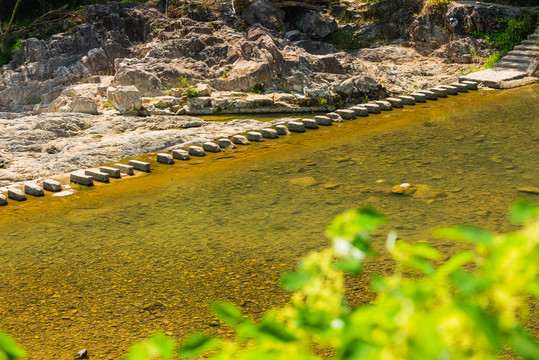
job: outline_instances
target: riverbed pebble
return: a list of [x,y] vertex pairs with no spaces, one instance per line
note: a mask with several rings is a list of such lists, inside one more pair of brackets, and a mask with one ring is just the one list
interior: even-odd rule
[[212,142],[206,142],[204,143],[203,144],[203,148],[206,152],[217,153],[222,151],[220,147],[216,144]]
[[61,184],[58,181],[50,179],[47,179],[43,181],[43,189],[52,192],[58,192],[62,190]]
[[167,153],[158,153],[156,156],[156,158],[157,162],[165,164],[174,164],[174,160],[172,155]]
[[393,108],[402,108],[403,106],[403,102],[401,99],[395,98],[390,97],[385,100],[390,103]]
[[410,195],[416,192],[418,188],[408,183],[401,183],[403,184],[396,185],[392,187],[391,191],[393,194],[404,195]]
[[350,110],[352,110],[355,112],[356,118],[357,116],[361,117],[365,117],[369,115],[368,109],[363,106],[356,105],[356,106],[351,107]]
[[341,116],[335,112],[329,112],[331,113],[327,113],[325,116],[329,117],[332,121],[333,122],[342,122],[343,120]]
[[447,97],[447,90],[443,88],[435,87],[428,90],[436,94],[437,98],[438,97],[444,98]]
[[414,98],[415,102],[423,103],[426,102],[426,95],[422,93],[416,92],[413,93],[409,95],[412,96]]
[[334,112],[336,113],[346,120],[351,120],[356,119],[356,116],[354,110],[346,109],[339,109]]
[[289,122],[287,125],[290,132],[304,133],[306,131],[305,128],[304,124],[301,122]]
[[188,153],[189,155],[201,157],[206,156],[205,150],[202,147],[194,145],[188,148]]
[[190,160],[190,158],[189,154],[186,150],[180,149],[175,149],[177,150],[173,150],[172,154],[174,159],[183,160]]
[[247,133],[247,139],[250,141],[258,142],[262,142],[263,141],[263,137],[261,133],[259,132],[253,131],[251,131]]
[[89,169],[84,171],[85,175],[90,176],[96,181],[107,183],[111,180],[109,180],[109,175],[100,171],[96,169]]
[[403,95],[402,95],[398,97],[402,102],[405,105],[415,105],[415,98],[411,96]]
[[306,129],[318,129],[319,127],[315,120],[314,119],[310,119],[304,118],[306,119],[301,119],[301,120],[303,124]]
[[380,106],[377,104],[369,103],[361,105],[366,108],[367,108],[368,112],[374,114],[379,114],[381,111]]
[[128,161],[129,165],[133,166],[134,169],[137,170],[145,172],[150,172],[150,163],[145,162],[137,160],[130,160]]
[[34,183],[24,184],[24,192],[29,195],[36,196],[34,197],[39,197],[44,196],[44,192],[43,188],[38,185]]
[[418,93],[424,94],[427,100],[437,100],[438,97],[437,97],[436,93],[433,92],[428,90],[419,90]]
[[90,176],[84,174],[84,172],[77,171],[70,174],[70,181],[77,184],[87,186],[93,186],[93,178]]
[[245,136],[241,135],[235,135],[232,137],[232,141],[234,144],[241,145],[249,145],[250,143],[248,139]]
[[217,142],[220,148],[236,148],[236,147],[230,139],[226,138],[220,138],[222,139],[218,139]]
[[109,175],[110,178],[121,178],[121,170],[116,168],[105,166],[99,168],[100,171]]
[[323,126],[328,126],[332,125],[332,119],[326,116],[318,115],[317,117],[316,115],[314,119],[318,125]]
[[464,92],[462,93],[468,92],[468,86],[465,84],[457,82],[453,83],[450,85],[453,86],[457,88],[459,92]]
[[290,133],[288,129],[285,125],[277,125],[275,128],[276,132],[277,130],[278,135],[282,136],[285,135],[289,135]]
[[278,138],[279,136],[276,130],[271,128],[263,128],[265,129],[261,129],[260,132],[262,134],[263,138],[274,139]]
[[390,102],[389,101],[385,101],[381,100],[383,101],[376,101],[375,104],[379,105],[381,110],[386,111],[392,110],[392,106]]
[[446,90],[447,92],[447,94],[453,95],[457,95],[458,93],[458,88],[454,86],[448,85],[442,85],[438,87]]
[[462,81],[459,83],[465,84],[467,86],[468,90],[478,90],[478,86],[477,82],[471,81]]
[[119,163],[116,163],[115,165],[114,163],[114,167],[120,170],[120,172],[125,174],[128,175],[134,175],[134,168],[133,166]]

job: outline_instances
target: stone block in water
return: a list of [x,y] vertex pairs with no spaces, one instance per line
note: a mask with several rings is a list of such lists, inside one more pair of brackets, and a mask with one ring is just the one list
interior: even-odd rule
[[260,130],[261,134],[262,134],[263,138],[274,139],[278,138],[279,136],[276,130],[271,128],[265,128]]
[[129,160],[129,165],[133,166],[134,169],[137,170],[145,172],[150,172],[150,163],[145,162],[137,160]]
[[241,145],[249,145],[250,143],[248,139],[245,136],[241,135],[235,135],[232,137],[232,141],[234,144]]
[[250,141],[258,142],[262,142],[263,141],[263,137],[261,133],[259,132],[251,131],[247,133],[247,139]]
[[91,176],[95,181],[104,182],[102,183],[107,183],[110,181],[109,176],[109,175],[105,173],[95,169],[88,169],[90,170],[85,170],[85,175]]
[[188,148],[188,154],[194,156],[201,157],[206,156],[206,152],[205,151],[202,147],[193,145]]
[[415,101],[414,97],[405,95],[400,95],[399,98],[405,106],[406,105],[415,105]]
[[453,86],[457,88],[459,92],[468,92],[468,86],[465,84],[457,82],[453,83],[450,85]]
[[39,197],[44,196],[44,192],[43,188],[36,184],[31,183],[29,184],[25,184],[24,188],[24,192],[29,195],[36,196],[34,197]]
[[171,154],[165,153],[158,153],[156,156],[156,158],[157,162],[170,165],[173,164],[174,164],[174,160]]
[[395,98],[390,98],[392,97],[386,99],[386,101],[390,103],[393,108],[402,108],[403,106],[403,101],[401,99]]
[[86,186],[93,186],[93,179],[92,177],[80,172],[75,172],[70,174],[70,181],[74,183]]
[[392,106],[390,102],[389,101],[385,101],[381,100],[382,101],[376,101],[375,103],[380,106],[380,109],[384,111],[388,111],[392,110]]
[[306,129],[318,129],[319,127],[315,120],[313,119],[301,119],[301,120],[303,124]]
[[368,112],[374,114],[379,114],[381,111],[380,107],[378,104],[368,103],[366,104],[362,104],[363,107],[367,108]]
[[424,94],[427,100],[437,100],[438,97],[437,97],[436,93],[433,92],[428,90],[419,90],[418,93]]
[[8,188],[8,198],[17,201],[23,201],[27,200],[27,198],[23,191],[19,190],[21,189],[14,188],[10,188],[9,190]]
[[109,177],[114,178],[121,178],[121,173],[120,169],[115,168],[106,166],[100,167],[100,171],[109,175]]
[[438,97],[444,98],[447,97],[447,90],[443,88],[435,87],[428,90],[436,94],[437,98]]
[[414,98],[415,102],[422,103],[426,102],[426,95],[422,93],[416,92],[413,93],[409,95]]
[[328,113],[324,116],[330,117],[328,118],[332,119],[332,122],[342,122],[343,120],[341,116],[335,112],[331,112],[329,113]]
[[442,85],[438,87],[445,89],[447,92],[447,94],[453,95],[457,95],[458,93],[458,88],[453,86],[447,85]]
[[236,148],[236,147],[230,139],[227,138],[217,139],[218,145],[221,148]]
[[314,119],[318,125],[323,126],[328,126],[332,125],[332,119],[326,116],[322,116],[320,115],[315,117]]
[[216,144],[212,142],[207,142],[203,143],[203,150],[207,151],[205,152],[217,153],[222,151],[220,147]]
[[349,109],[354,111],[356,116],[365,117],[367,117],[369,114],[368,109],[363,106],[354,106]]
[[180,149],[175,149],[177,150],[173,150],[172,154],[174,159],[185,160],[190,160],[190,158],[189,154],[186,150]]
[[120,172],[125,174],[128,175],[134,175],[134,168],[133,166],[119,163],[115,164],[114,163],[114,167],[120,170]]
[[43,189],[51,192],[60,192],[62,189],[60,182],[54,180],[48,179],[47,179],[43,181]]
[[6,195],[0,194],[0,206],[4,206],[8,205],[8,202],[5,196]]
[[468,90],[478,90],[478,86],[477,82],[473,81],[462,81],[459,83],[465,84],[467,86]]
[[290,133],[288,129],[285,125],[278,125],[275,127],[275,131],[276,129],[278,135],[282,136],[285,135],[289,135]]
[[355,112],[353,110],[347,109],[339,109],[334,112],[337,113],[342,118],[346,120],[352,120],[356,118]]
[[288,125],[288,130],[291,132],[303,133],[306,131],[305,128],[304,124],[301,122],[290,122],[286,125]]

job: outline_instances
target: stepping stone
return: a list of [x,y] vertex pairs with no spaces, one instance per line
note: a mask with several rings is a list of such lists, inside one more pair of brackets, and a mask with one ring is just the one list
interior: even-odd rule
[[191,155],[201,157],[206,156],[206,154],[203,148],[199,146],[193,146],[195,145],[188,147],[188,154]]
[[10,189],[8,189],[8,198],[17,201],[23,201],[27,200],[27,198],[25,194],[20,189],[12,188]]
[[62,189],[60,182],[54,180],[48,179],[47,179],[43,181],[43,189],[51,192],[60,192]]
[[363,117],[365,117],[369,115],[368,109],[363,106],[354,106],[349,109],[354,111],[356,116]]
[[92,169],[88,169],[90,170],[85,170],[85,175],[90,176],[96,181],[100,182],[107,183],[111,180],[109,180],[109,175],[98,170]]
[[275,131],[276,129],[278,135],[282,136],[283,135],[289,135],[290,133],[288,129],[285,125],[278,125],[275,127]]
[[104,173],[108,174],[110,178],[121,178],[121,173],[120,169],[111,167],[104,166],[99,168],[99,170]]
[[478,90],[478,86],[477,82],[471,81],[462,81],[459,83],[465,84],[467,86],[468,90]]
[[436,94],[437,98],[438,97],[444,98],[447,97],[447,90],[442,88],[440,88],[434,87],[436,88],[432,88],[428,91],[430,91]]
[[274,139],[278,138],[279,136],[276,130],[271,128],[263,128],[265,129],[261,129],[260,132],[262,134],[263,138]]
[[165,153],[158,153],[156,156],[156,158],[157,162],[170,165],[175,163],[172,155]]
[[86,186],[93,186],[93,179],[92,177],[80,172],[75,172],[70,174],[70,181],[74,183]]
[[71,190],[66,190],[64,191],[58,192],[52,195],[55,197],[63,197],[72,195],[75,193]]
[[232,141],[234,144],[241,145],[249,145],[250,143],[246,137],[242,135],[235,135],[232,137]]
[[172,154],[174,159],[185,160],[190,160],[190,158],[189,154],[186,150],[180,149],[175,149],[177,150],[173,150]]
[[386,99],[386,101],[390,103],[393,108],[402,108],[403,106],[403,101],[401,99],[395,98],[390,98],[392,97]]
[[304,133],[306,131],[305,128],[304,124],[301,122],[289,122],[287,125],[290,132]]
[[236,148],[236,147],[232,142],[230,139],[227,138],[217,139],[218,145],[221,148]]
[[453,86],[457,88],[459,92],[468,92],[468,88],[466,84],[461,83],[457,82],[453,83],[450,85]]
[[428,90],[420,90],[417,92],[425,95],[427,100],[437,100],[438,97],[437,97],[436,93],[433,92]]
[[34,197],[39,197],[44,196],[44,190],[39,185],[31,183],[32,184],[25,184],[24,188],[24,192],[29,195],[36,196]]
[[220,147],[216,144],[212,142],[207,142],[203,143],[203,150],[207,152],[216,153],[218,153],[222,151]]
[[134,169],[137,170],[145,172],[150,172],[150,163],[144,162],[137,160],[130,160],[128,161],[129,165],[133,166]]
[[402,101],[403,105],[415,105],[415,98],[411,96],[403,95],[399,96],[399,98]]
[[320,115],[315,117],[314,119],[318,125],[323,126],[328,126],[332,125],[332,119],[326,116],[322,116]]
[[333,120],[331,121],[333,122],[342,122],[343,120],[341,116],[335,112],[331,112],[326,114],[326,116]]
[[261,133],[259,132],[251,131],[247,133],[247,139],[250,141],[258,142],[262,142],[263,141],[263,137]]
[[8,205],[8,202],[6,197],[4,196],[6,195],[0,194],[0,206],[4,206]]
[[418,92],[415,92],[409,95],[412,96],[414,98],[415,102],[424,103],[426,102],[426,95]]
[[376,101],[375,104],[379,105],[381,110],[386,111],[392,110],[392,106],[390,102],[386,101]]
[[446,90],[447,92],[447,94],[454,95],[458,95],[458,88],[453,86],[447,85],[441,85],[440,88],[442,88]]
[[369,113],[376,114],[380,114],[381,110],[380,106],[378,104],[368,103],[367,104],[363,104],[361,105],[367,109]]
[[341,118],[347,120],[351,120],[356,119],[355,111],[354,110],[344,109],[339,109],[334,112],[341,116]]
[[306,129],[318,129],[319,127],[315,120],[313,119],[303,119],[301,120],[303,124]]
[[128,175],[134,175],[134,168],[133,166],[119,163],[116,163],[115,165],[114,163],[114,167],[120,170],[120,172],[125,174]]

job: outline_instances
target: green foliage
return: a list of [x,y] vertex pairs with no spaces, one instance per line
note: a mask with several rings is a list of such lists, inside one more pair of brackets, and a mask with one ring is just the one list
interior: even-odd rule
[[26,356],[26,352],[20,347],[17,344],[13,339],[6,334],[0,331],[0,359],[5,360],[12,360],[24,358]]
[[135,344],[129,351],[126,360],[146,360],[150,359],[155,360],[168,360],[173,358],[176,346],[176,342],[171,338],[160,332],[157,332],[150,338],[142,342]]
[[200,94],[195,87],[191,85],[188,81],[186,76],[181,76],[177,84],[169,83],[169,85],[170,85],[177,88],[182,88],[184,89],[183,93],[186,97],[191,98],[197,97],[201,95]]
[[7,47],[6,51],[4,53],[0,48],[0,66],[1,66],[10,62],[11,60],[11,53],[13,50],[20,49],[23,39],[17,39],[17,40],[8,44]]
[[341,30],[338,30],[331,34],[332,41],[335,45],[338,50],[345,51],[357,50],[360,46],[358,39],[355,36],[354,32],[352,31],[345,32]]
[[261,84],[257,84],[253,86],[248,92],[255,94],[263,94],[265,90],[264,86]]
[[427,0],[429,1],[429,5],[436,8],[445,8],[450,2],[450,0]]

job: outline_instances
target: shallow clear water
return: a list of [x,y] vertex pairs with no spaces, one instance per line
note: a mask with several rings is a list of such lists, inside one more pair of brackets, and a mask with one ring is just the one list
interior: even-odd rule
[[[159,328],[179,338],[196,329],[218,334],[228,333],[207,311],[208,304],[217,299],[232,301],[255,317],[267,308],[285,303],[288,295],[277,288],[280,273],[293,267],[302,254],[328,246],[323,227],[337,214],[349,208],[369,203],[378,207],[393,220],[374,239],[380,249],[388,229],[395,228],[402,239],[431,241],[449,256],[456,248],[455,244],[431,238],[429,229],[440,224],[473,223],[497,231],[512,230],[507,224],[507,210],[514,199],[523,195],[537,202],[537,195],[517,193],[519,187],[539,187],[539,85],[500,92],[473,92],[274,140],[170,166],[154,164],[152,173],[97,186],[64,199],[46,197],[0,208],[0,328],[10,333],[30,352],[29,359],[71,359],[81,348],[88,348],[92,357],[100,359],[118,359],[132,343]],[[383,256],[366,264],[366,280],[351,282],[349,298],[357,303],[370,299],[365,282],[373,274],[390,271],[393,265]],[[390,194],[391,186],[404,182],[419,185],[422,190],[409,198]]]

